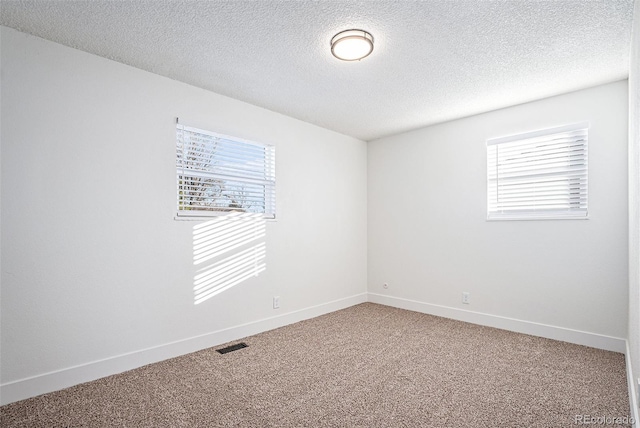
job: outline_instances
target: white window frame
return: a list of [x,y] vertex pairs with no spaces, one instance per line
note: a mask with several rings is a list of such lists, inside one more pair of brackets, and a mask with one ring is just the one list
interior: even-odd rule
[[[275,219],[276,214],[275,195],[275,146],[260,143],[183,125],[177,122],[176,129],[176,219],[194,219],[220,216],[239,212],[260,213],[264,219]],[[239,196],[244,199],[236,208],[233,203],[223,207],[223,201],[232,191],[243,192]],[[201,191],[195,191],[195,185],[186,184],[186,178],[195,179],[205,179],[214,181],[215,185],[209,183],[200,185]],[[215,186],[220,186],[217,196],[202,196],[210,193]],[[185,198],[189,199],[191,203],[185,203]],[[253,157],[254,163],[249,159]],[[229,187],[236,190],[225,189]]]
[[588,219],[588,140],[589,122],[582,122],[569,125],[487,140],[487,220],[534,220],[557,219]]

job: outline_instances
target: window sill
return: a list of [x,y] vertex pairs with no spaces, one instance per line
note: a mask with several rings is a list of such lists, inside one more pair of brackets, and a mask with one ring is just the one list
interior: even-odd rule
[[[228,213],[222,213],[218,214],[203,216],[204,215],[196,216],[174,215],[173,220],[176,221],[209,221],[215,219],[222,219],[228,215]],[[255,219],[262,220],[268,222],[276,222],[278,218],[274,217],[260,217]]]
[[557,216],[551,216],[547,217],[513,217],[491,218],[486,218],[486,222],[509,221],[533,221],[556,220],[589,220],[589,216],[579,217]]

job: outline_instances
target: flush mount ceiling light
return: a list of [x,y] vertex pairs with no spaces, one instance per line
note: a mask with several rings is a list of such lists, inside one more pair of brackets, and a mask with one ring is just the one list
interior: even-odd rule
[[331,39],[331,52],[338,59],[346,61],[355,61],[360,60],[370,55],[373,50],[373,36],[369,33],[363,30],[352,29],[340,32]]

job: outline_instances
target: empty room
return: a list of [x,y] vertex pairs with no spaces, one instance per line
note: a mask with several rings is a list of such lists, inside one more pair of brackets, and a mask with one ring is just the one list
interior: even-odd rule
[[638,0],[228,1],[86,1],[0,0],[0,425],[4,427],[515,427],[638,426],[640,375],[640,4]]

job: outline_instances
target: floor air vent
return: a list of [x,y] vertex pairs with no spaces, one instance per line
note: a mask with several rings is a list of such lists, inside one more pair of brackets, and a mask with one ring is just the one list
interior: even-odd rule
[[234,351],[244,348],[248,347],[247,343],[242,342],[240,343],[216,350],[217,352],[221,354],[225,354]]

